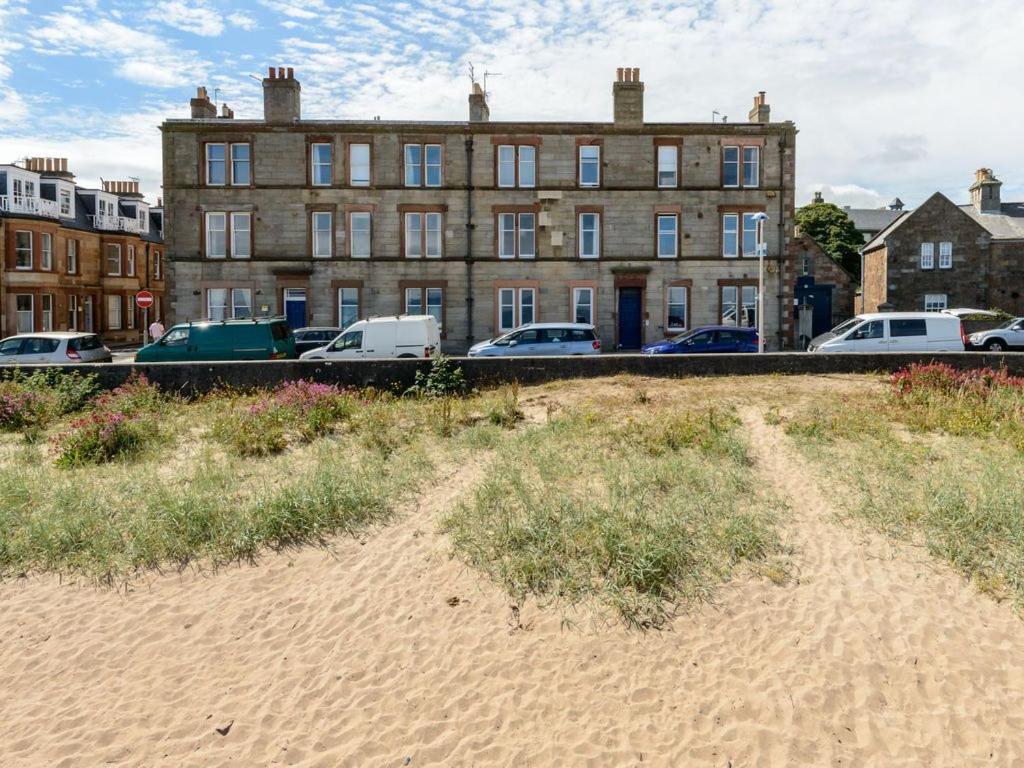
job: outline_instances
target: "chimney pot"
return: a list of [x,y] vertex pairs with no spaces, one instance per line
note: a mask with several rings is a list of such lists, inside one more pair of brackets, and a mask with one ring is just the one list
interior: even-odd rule
[[617,75],[616,80],[618,82],[623,82],[624,78],[624,71],[622,67],[618,67],[616,71]]
[[287,70],[287,78],[290,79],[294,79],[294,70],[292,67],[288,67]]
[[639,68],[632,68],[632,78],[633,82],[640,83],[640,72]]
[[754,98],[754,104],[748,115],[749,122],[756,123],[766,123],[770,122],[770,107],[767,103],[766,96],[764,91],[759,91]]

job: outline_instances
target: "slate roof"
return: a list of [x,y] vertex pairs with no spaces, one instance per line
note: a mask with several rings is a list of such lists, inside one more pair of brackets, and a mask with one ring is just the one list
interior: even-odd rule
[[908,211],[886,209],[865,209],[845,208],[844,210],[853,222],[856,228],[863,232],[878,232],[887,227]]
[[972,204],[958,206],[993,235],[993,240],[1024,239],[1024,201],[1014,203],[1002,203],[1000,213],[981,213]]
[[[91,217],[94,213],[92,201],[95,199],[90,196],[83,196],[76,188],[75,218],[59,217],[60,226],[70,229],[108,235],[114,234],[121,235],[130,235],[135,233],[96,229],[92,224]],[[160,244],[164,241],[160,236],[159,215],[155,216],[151,208],[149,214],[149,232],[137,234],[141,239],[147,242]],[[0,211],[0,218],[46,221],[51,222],[56,221],[52,217],[13,212]],[[119,202],[119,212],[123,217],[124,213]]]

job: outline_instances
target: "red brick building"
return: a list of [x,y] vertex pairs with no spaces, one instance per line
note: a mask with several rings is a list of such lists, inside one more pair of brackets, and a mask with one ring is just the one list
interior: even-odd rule
[[134,295],[143,288],[153,292],[157,300],[148,320],[164,316],[164,261],[162,208],[149,206],[138,191],[137,181],[107,181],[100,190],[77,186],[64,158],[32,158],[24,166],[0,164],[0,337],[23,332],[77,330],[101,333],[107,343],[133,343],[142,339],[143,313],[135,307]]

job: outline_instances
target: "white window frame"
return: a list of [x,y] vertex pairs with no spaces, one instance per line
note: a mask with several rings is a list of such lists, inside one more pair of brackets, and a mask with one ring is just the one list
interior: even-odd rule
[[[517,149],[516,145],[510,144],[497,145],[497,155],[498,187],[503,188],[515,188],[517,184]],[[510,153],[510,157],[506,158],[502,156]],[[511,175],[506,176],[506,171]]]
[[[595,325],[594,310],[595,312],[594,301],[595,288],[588,286],[578,286],[572,288],[572,302],[570,322],[577,323],[583,322],[591,325]],[[590,319],[584,320],[579,320],[579,311],[581,307],[586,307]],[[584,295],[588,297],[587,302],[582,302],[581,299]]]
[[[657,184],[658,188],[677,188],[679,184],[678,172],[679,166],[679,146],[674,144],[667,144],[657,146]],[[671,173],[671,180],[663,180],[662,175]]]
[[[536,235],[537,223],[537,215],[533,212],[521,212],[516,215],[516,223],[517,227],[516,240],[517,254],[520,259],[532,259],[536,258],[537,252],[537,239]],[[524,246],[524,233],[529,233],[532,240],[528,251]],[[528,220],[529,226],[524,225],[524,218]]]
[[741,214],[742,224],[742,236],[740,248],[744,258],[757,258],[758,233],[758,221],[754,218],[757,212],[745,212]]
[[[312,257],[320,259],[329,259],[333,257],[334,253],[333,220],[333,214],[329,211],[312,211],[310,220]],[[321,242],[323,234],[326,234],[326,243]],[[326,229],[323,225],[326,220]]]
[[[232,319],[251,319],[253,315],[253,300],[252,289],[247,287],[234,287],[230,289],[230,310]],[[246,302],[239,302],[237,298],[243,296],[247,297]],[[241,313],[237,310],[244,308],[247,312]]]
[[[740,180],[742,188],[758,188],[760,176],[760,146],[745,146],[741,148],[741,155],[742,163]],[[753,170],[753,181],[747,181],[747,171],[751,166]],[[752,159],[748,159],[748,153],[752,154]]]
[[53,235],[50,233],[41,233],[41,250],[40,269],[44,271],[52,271],[53,267]]
[[[516,221],[516,214],[512,212],[498,213],[498,257],[501,259],[512,259],[516,258],[517,244]],[[507,247],[511,244],[511,250]]]
[[930,242],[921,243],[920,252],[920,268],[923,270],[929,270],[934,269],[934,244]]
[[[231,307],[230,306],[231,297],[229,288],[207,288],[206,295],[207,319],[217,321],[228,319]],[[217,304],[218,308],[223,308],[221,315],[216,318],[213,310],[212,297],[216,292],[218,295],[223,294],[223,304]]]
[[[722,184],[723,188],[740,188],[742,180],[742,154],[741,147],[737,145],[724,145],[722,148]],[[727,169],[731,166],[735,167],[735,183],[728,183],[727,178]],[[731,160],[727,158],[730,152],[735,152],[735,159]]]
[[[358,142],[349,144],[349,182],[350,186],[361,186],[366,187],[370,186],[371,180],[371,147],[369,143]],[[361,161],[357,163],[355,157],[355,152],[358,148],[361,152],[365,148],[365,164]],[[362,169],[365,165],[365,178],[357,178],[356,171],[357,168]]]
[[[423,219],[424,225],[424,256],[427,258],[442,258],[444,249],[443,215],[439,212],[426,212]],[[436,232],[436,243],[431,242]]]
[[[230,176],[229,183],[233,186],[248,186],[251,184],[252,172],[252,156],[250,142],[234,142],[230,143],[226,154],[229,162]],[[247,178],[243,181],[238,180],[235,166],[245,164]],[[234,150],[238,147],[245,147],[247,155],[244,159],[236,159]]]
[[[16,332],[20,334],[25,333],[35,333],[34,294],[15,294],[15,308]],[[18,308],[19,299],[28,298],[29,307],[28,311]],[[22,320],[27,311],[29,323],[27,328],[22,326]]]
[[[578,186],[588,188],[596,188],[601,186],[601,145],[592,144],[590,145],[580,145],[578,148],[579,167],[578,176]],[[592,166],[596,172],[596,181],[584,182],[584,166]],[[585,152],[590,154],[592,150],[596,157],[584,157]]]
[[135,295],[130,295],[125,297],[124,318],[124,322],[127,329],[131,330],[135,328]]
[[938,269],[952,269],[953,253],[953,244],[949,241],[944,241],[939,243],[939,250]]
[[420,315],[424,314],[423,307],[423,289],[419,287],[406,287],[403,305],[405,315]]
[[[310,159],[311,169],[310,178],[311,186],[316,186],[327,187],[331,186],[333,179],[333,147],[331,143],[327,142],[314,142],[310,144]],[[328,153],[328,159],[326,163],[321,162],[317,157],[318,149],[326,146]],[[318,171],[324,168],[326,166],[327,181],[318,181]]]
[[40,295],[41,303],[41,332],[52,332],[54,329],[54,294],[45,293]]
[[[123,326],[123,303],[121,295],[106,295],[106,317],[108,330],[121,330]],[[113,314],[111,310],[116,308],[116,313]],[[114,319],[116,316],[116,325]]]
[[[122,253],[120,244],[112,243],[107,243],[104,247],[105,274],[109,276],[121,276],[123,272],[123,264]],[[117,271],[110,271],[111,259],[111,249],[116,249],[117,259]]]
[[[656,233],[657,252],[658,258],[667,259],[673,259],[678,258],[679,242],[679,214],[657,214],[656,219],[657,235]],[[666,253],[663,249],[663,245],[662,240],[664,235],[668,235],[668,232],[663,231],[662,226],[663,221],[671,221],[672,225],[671,236],[672,234],[672,248],[670,253]]]
[[66,268],[68,274],[78,274],[78,267],[77,240],[72,238],[66,239]]
[[[531,287],[506,286],[498,289],[498,334],[506,333],[527,323],[537,322],[537,293],[535,288]],[[503,324],[503,309],[506,305],[511,307],[513,315],[513,325],[509,327]],[[526,305],[530,307],[530,319],[523,320],[523,310]],[[527,295],[530,299],[529,304],[523,300]],[[506,303],[506,298],[510,299],[511,304]]]
[[135,276],[136,268],[136,250],[134,244],[130,244],[127,246],[126,269],[126,276],[133,277]]
[[[33,269],[34,263],[34,240],[32,231],[18,230],[15,233],[15,270],[29,271]],[[28,235],[28,241],[27,251],[28,255],[28,261],[27,265],[21,263],[20,259],[22,255],[27,250],[23,247],[18,247],[18,235]]]
[[[354,211],[349,213],[349,248],[351,258],[367,259],[371,258],[372,252],[372,214],[368,211]],[[365,252],[358,251],[356,247],[357,243],[356,232],[361,233],[365,231]],[[357,217],[362,220],[365,216],[366,226],[365,230],[361,229],[356,229],[355,222]]]
[[[340,287],[337,294],[338,308],[338,326],[343,329],[355,322],[359,320],[360,313],[359,302],[359,288],[351,286],[347,287]],[[355,317],[347,324],[344,318],[345,313],[344,308],[355,306]],[[346,296],[354,295],[355,299],[355,303],[345,303]]]
[[[228,159],[229,153],[228,145],[223,142],[211,142],[205,144],[205,186],[227,186],[229,179],[229,163]],[[213,163],[218,163],[222,166],[221,171],[222,181],[211,181],[212,176],[211,169]],[[220,148],[222,152],[222,158],[214,160],[211,156],[211,150],[215,148]]]
[[924,310],[927,312],[938,312],[948,308],[948,294],[925,294],[924,299]]
[[[721,226],[722,232],[722,256],[725,258],[738,258],[740,253],[741,246],[740,217],[738,213],[723,213]],[[733,243],[734,247],[730,250],[729,243],[729,235],[733,235]]]
[[[406,212],[404,219],[405,258],[410,259],[418,259],[423,257],[424,243],[423,231],[424,225],[424,213],[420,212]],[[411,226],[413,221],[419,222],[415,229]]]
[[[438,188],[443,186],[444,182],[444,175],[443,171],[444,155],[442,144],[423,144],[423,186],[430,188]],[[437,163],[431,163],[429,159],[432,149],[437,149]],[[433,183],[430,181],[431,171],[434,167],[437,171],[437,181]]]
[[[405,187],[419,187],[423,186],[423,144],[406,143],[403,147],[403,155],[404,175],[403,182]],[[415,150],[417,154],[417,160],[413,162],[410,157],[410,153]]]
[[[516,151],[517,157],[517,187],[531,189],[537,187],[537,147],[533,145],[517,145]],[[531,181],[527,183],[523,181],[524,177],[524,168],[530,168]]]
[[78,329],[79,296],[75,294],[71,294],[68,298],[68,331],[77,331]]
[[[585,213],[580,213],[578,219],[578,258],[583,259],[599,259],[601,252],[601,214],[596,212],[587,212]],[[589,230],[585,230],[584,223],[589,217],[593,217],[593,241],[594,249],[591,253],[584,250],[585,244],[584,232]]]
[[71,194],[69,190],[62,189],[58,192],[60,212],[62,216],[70,216],[71,212]]
[[[719,324],[727,326],[742,327],[755,327],[756,323],[757,299],[757,285],[742,285],[732,284],[721,286],[720,303],[721,301]],[[725,317],[725,310],[727,305],[726,298],[727,291],[732,293],[735,297],[734,301],[735,313],[731,321]],[[743,324],[742,319],[744,311],[751,306],[755,314],[753,324]],[[744,299],[748,294],[752,297],[749,302]]]
[[[666,304],[666,332],[677,333],[685,331],[688,327],[687,323],[689,304],[689,288],[686,286],[675,286],[671,285],[666,288],[665,300]],[[682,306],[683,326],[672,325],[670,321],[672,316],[671,306]],[[682,292],[682,301],[673,301],[673,292]]]
[[[205,215],[205,240],[204,245],[205,257],[209,259],[223,259],[227,257],[228,219],[228,214],[225,212],[207,212]],[[215,238],[213,236],[216,232],[221,234],[222,249],[216,253],[213,247]],[[220,222],[219,230],[213,227],[214,222]]]
[[[252,218],[250,212],[238,211],[234,211],[229,214],[230,224],[230,247],[232,259],[236,259],[245,260],[251,258],[252,252]],[[240,242],[244,242],[246,247],[246,252],[242,253],[239,248]],[[238,226],[238,221],[244,221],[246,226],[242,227]],[[239,236],[240,232],[244,233],[244,238]]]
[[153,251],[153,275],[155,280],[162,280],[162,255],[160,251]]

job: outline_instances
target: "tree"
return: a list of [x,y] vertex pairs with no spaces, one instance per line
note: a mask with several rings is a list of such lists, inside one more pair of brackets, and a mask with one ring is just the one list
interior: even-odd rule
[[860,280],[860,250],[865,243],[863,237],[845,211],[834,204],[823,202],[814,202],[796,210],[796,222],[802,232],[815,240],[824,250]]

